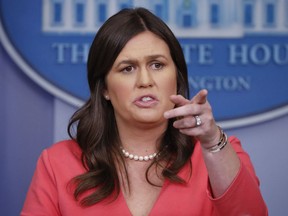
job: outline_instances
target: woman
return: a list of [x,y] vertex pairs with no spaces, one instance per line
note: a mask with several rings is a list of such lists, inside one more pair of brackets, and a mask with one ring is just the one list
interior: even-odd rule
[[[73,115],[68,128],[71,140],[62,141],[43,151],[41,154],[21,215],[175,215],[268,215],[267,210],[259,189],[259,183],[248,155],[242,149],[239,141],[234,136],[228,139],[225,133],[216,124],[207,97],[208,91],[202,90],[190,100],[186,99],[188,95],[187,69],[181,47],[172,32],[161,20],[145,9],[125,9],[108,19],[98,32],[91,47],[88,60],[88,80],[91,94],[87,103]],[[73,126],[77,127],[74,135]]]

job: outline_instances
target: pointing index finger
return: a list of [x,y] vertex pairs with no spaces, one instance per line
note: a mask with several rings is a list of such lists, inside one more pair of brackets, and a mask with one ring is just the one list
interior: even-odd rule
[[188,103],[190,103],[190,101],[185,98],[181,95],[172,95],[171,94],[170,99],[177,107],[182,106]]
[[171,95],[170,98],[171,102],[173,102],[177,108],[174,108],[165,112],[164,113],[164,117],[167,119],[172,118],[176,116],[177,116],[177,110],[180,106],[181,107],[187,104],[191,103],[191,101],[185,98],[181,95]]
[[192,98],[191,102],[194,103],[202,104],[206,103],[207,99],[208,91],[205,89],[204,89],[200,91]]

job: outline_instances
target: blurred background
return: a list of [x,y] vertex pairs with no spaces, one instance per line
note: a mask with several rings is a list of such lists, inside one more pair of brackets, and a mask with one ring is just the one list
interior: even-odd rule
[[172,1],[168,0],[147,1],[135,0],[69,0],[52,0],[32,1],[0,0],[0,147],[0,164],[1,172],[0,185],[1,215],[19,215],[39,156],[42,150],[63,139],[67,139],[66,127],[71,116],[88,96],[85,67],[88,50],[95,33],[107,18],[122,8],[140,6],[144,6],[159,16],[172,28],[182,45],[189,71],[189,81],[191,89],[191,96],[201,88],[207,88],[216,119],[229,135],[235,135],[240,139],[245,150],[249,153],[261,183],[260,187],[269,210],[270,215],[288,215],[287,195],[288,191],[288,156],[288,42],[288,0],[282,0],[201,0]]

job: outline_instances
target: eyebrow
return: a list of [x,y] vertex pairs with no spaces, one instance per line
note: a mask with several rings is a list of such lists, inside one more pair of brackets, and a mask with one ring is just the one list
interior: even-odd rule
[[[123,60],[118,63],[117,63],[116,67],[118,67],[122,64],[129,64],[133,63],[131,64],[135,63],[134,64],[138,61],[136,59],[132,58],[131,59],[125,60]],[[167,57],[163,55],[159,54],[155,55],[151,55],[144,58],[148,60],[148,61],[151,60],[159,58],[165,58],[163,59],[167,60]]]

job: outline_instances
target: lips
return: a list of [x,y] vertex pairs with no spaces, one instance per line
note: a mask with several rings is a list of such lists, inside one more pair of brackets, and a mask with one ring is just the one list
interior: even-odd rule
[[155,106],[158,102],[158,100],[156,96],[152,95],[145,95],[141,96],[135,99],[133,103],[137,106],[141,108],[150,108]]

